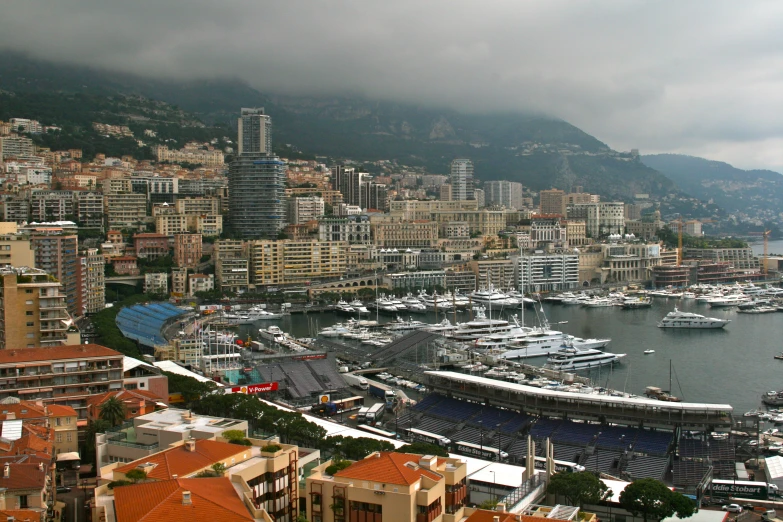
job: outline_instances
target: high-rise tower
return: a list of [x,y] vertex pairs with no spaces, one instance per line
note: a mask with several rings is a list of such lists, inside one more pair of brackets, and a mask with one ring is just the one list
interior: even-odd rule
[[454,159],[451,164],[451,174],[450,176],[452,188],[452,192],[451,199],[455,201],[458,200],[470,200],[474,199],[473,165],[471,160],[467,159]]
[[240,117],[238,121],[238,153],[259,153],[272,154],[271,131],[272,125],[270,116],[264,114],[264,108],[242,108]]
[[272,155],[271,136],[271,118],[263,113],[263,108],[248,109],[243,107],[239,121],[239,153],[229,166],[229,217],[232,228],[244,239],[274,237],[286,226],[285,189],[285,164],[279,157]]

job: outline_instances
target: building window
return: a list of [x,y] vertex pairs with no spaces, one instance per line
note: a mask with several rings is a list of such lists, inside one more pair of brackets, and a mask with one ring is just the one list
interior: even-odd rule
[[34,326],[34,322],[28,322],[30,321],[26,322],[26,326],[28,327],[32,327]]
[[55,441],[58,443],[61,443],[62,441],[62,435],[61,433],[57,433],[55,437]]
[[72,432],[71,434],[70,432],[66,434],[66,441],[68,442],[72,442]]
[[33,311],[26,311],[26,315],[29,316],[33,316]]
[[19,508],[22,509],[26,509],[29,507],[28,502],[28,496],[26,495],[21,495],[17,498],[19,498]]
[[27,294],[32,294],[33,292],[33,290],[31,289],[26,289],[25,292]]

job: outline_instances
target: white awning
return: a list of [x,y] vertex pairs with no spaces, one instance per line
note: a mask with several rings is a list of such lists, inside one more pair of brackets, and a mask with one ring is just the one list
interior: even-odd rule
[[58,462],[69,461],[81,461],[80,456],[78,452],[69,452],[65,453],[58,454],[56,459]]

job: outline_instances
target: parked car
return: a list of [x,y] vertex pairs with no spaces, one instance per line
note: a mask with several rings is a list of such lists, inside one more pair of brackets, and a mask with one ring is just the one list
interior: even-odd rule
[[66,486],[59,486],[56,488],[56,492],[60,494],[67,493],[71,492],[71,488]]
[[729,512],[738,513],[742,513],[743,509],[740,505],[736,504],[727,504],[729,505],[724,505],[722,506],[722,510]]

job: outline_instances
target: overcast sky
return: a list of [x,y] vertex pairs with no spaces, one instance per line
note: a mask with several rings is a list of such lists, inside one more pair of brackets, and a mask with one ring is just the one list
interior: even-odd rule
[[535,110],[567,120],[619,150],[639,148],[642,153],[679,152],[727,161],[744,168],[783,168],[783,1],[676,0],[672,1],[588,0],[387,0],[383,1],[265,0],[7,0],[0,15],[0,48],[24,51],[41,58],[92,65],[148,75],[183,78],[196,77],[241,76],[263,92],[325,94],[352,92],[397,101],[446,105],[468,111],[505,110]]

